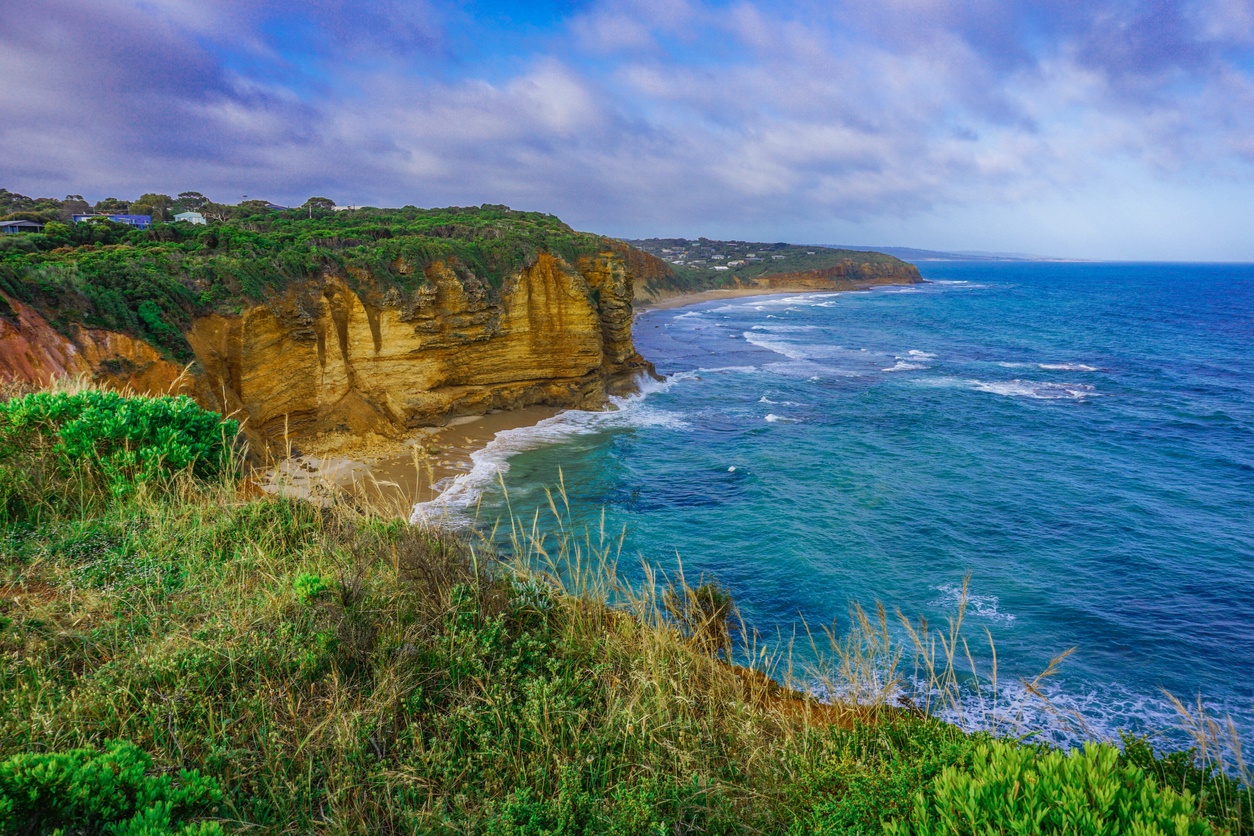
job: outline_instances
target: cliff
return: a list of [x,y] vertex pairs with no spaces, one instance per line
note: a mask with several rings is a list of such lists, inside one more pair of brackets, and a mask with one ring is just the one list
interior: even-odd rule
[[118,227],[83,225],[48,236],[12,236],[0,245],[0,379],[45,384],[53,377],[84,374],[105,385],[151,393],[185,392],[207,407],[239,419],[257,451],[329,432],[399,434],[415,426],[441,424],[454,416],[535,405],[590,408],[652,368],[635,352],[631,332],[635,274],[650,258],[619,242],[576,231],[550,215],[485,206],[441,209],[371,209],[337,213],[265,213],[201,227],[161,224],[143,232]]
[[329,431],[394,434],[407,428],[442,423],[452,416],[541,404],[568,407],[593,407],[602,404],[607,393],[629,386],[631,377],[651,368],[635,351],[630,337],[632,278],[612,251],[571,264],[547,252],[506,281],[498,294],[475,276],[439,261],[425,268],[427,283],[411,295],[358,293],[336,276],[290,289],[283,297],[233,316],[213,315],[197,319],[187,337],[200,364],[200,399],[213,409],[246,418],[245,427],[273,443],[288,434],[295,439]]
[[211,314],[195,318],[185,336],[195,358],[187,374],[145,341],[124,333],[78,326],[59,333],[36,309],[4,295],[13,315],[0,321],[0,378],[45,383],[54,376],[86,374],[105,384],[151,393],[187,392],[207,407],[239,419],[254,446],[280,448],[284,442],[330,432],[397,434],[408,428],[442,423],[452,416],[541,404],[566,407],[595,407],[651,367],[635,350],[631,336],[633,279],[618,251],[610,248],[570,263],[550,253],[541,253],[495,289],[455,260],[431,262],[422,272],[424,280],[412,293],[394,287],[381,292],[361,270],[352,276],[327,275],[291,286],[264,304],[245,306],[236,314]]
[[[553,216],[489,205],[471,207],[262,212],[208,225],[158,224],[144,231],[111,224],[50,225],[51,234],[6,236],[0,243],[0,379],[42,384],[57,376],[86,374],[101,384],[147,393],[188,392],[203,405],[238,419],[258,451],[330,432],[395,436],[417,426],[441,424],[455,416],[536,405],[590,408],[652,368],[633,348],[632,304],[713,287],[836,289],[920,281],[915,267],[881,254],[753,244],[772,257],[739,262],[738,274],[679,267],[628,243],[574,230]],[[685,247],[739,252],[741,243],[700,240]]]

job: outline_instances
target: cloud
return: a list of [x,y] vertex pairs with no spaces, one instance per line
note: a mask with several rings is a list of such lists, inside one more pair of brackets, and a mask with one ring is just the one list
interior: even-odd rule
[[1,141],[24,152],[3,162],[6,187],[32,192],[134,193],[195,188],[231,201],[243,193],[284,201],[327,192],[346,202],[392,204],[504,202],[558,213],[577,223],[612,230],[712,229],[821,231],[911,218],[1079,194],[1092,184],[1118,178],[1119,185],[1204,184],[1218,178],[1250,183],[1254,151],[1254,4],[1237,0],[1183,2],[887,0],[883,3],[823,2],[599,0],[533,37],[500,37],[500,21],[477,20],[465,6],[403,2],[195,3],[178,0],[49,0],[38,16],[0,7]]

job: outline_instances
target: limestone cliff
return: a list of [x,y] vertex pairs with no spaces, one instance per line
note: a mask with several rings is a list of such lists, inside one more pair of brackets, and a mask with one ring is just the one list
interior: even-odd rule
[[255,447],[273,446],[330,431],[393,435],[416,426],[442,423],[452,416],[540,404],[568,407],[592,407],[651,367],[636,353],[631,336],[633,277],[618,252],[610,248],[572,264],[544,251],[495,290],[455,261],[436,261],[425,268],[426,280],[413,291],[375,291],[368,275],[327,276],[288,288],[283,295],[232,316],[212,315],[196,318],[186,336],[196,358],[195,373],[176,382],[182,370],[141,340],[119,333],[78,328],[68,336],[54,331],[37,311],[11,300],[16,319],[0,320],[0,377],[43,382],[56,375],[87,373],[114,385],[129,385],[143,392],[188,391],[208,407],[239,418]]
[[395,433],[406,428],[439,423],[458,415],[540,404],[574,407],[599,406],[608,391],[649,366],[636,352],[630,338],[632,278],[612,251],[580,261],[579,269],[546,252],[507,281],[497,295],[473,275],[440,261],[426,268],[427,283],[408,297],[394,290],[377,298],[355,292],[341,279],[331,278],[295,289],[282,298],[232,317],[214,316],[197,319],[188,337],[202,368],[203,399],[213,408],[246,418],[251,431],[273,443],[287,435],[298,438],[326,431]]

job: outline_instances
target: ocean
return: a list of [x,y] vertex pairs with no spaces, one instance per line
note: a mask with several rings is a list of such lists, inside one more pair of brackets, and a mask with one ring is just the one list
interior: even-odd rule
[[[1235,718],[1251,745],[1254,711],[1254,269],[1247,265],[1017,262],[922,262],[925,285],[836,294],[799,294],[744,298],[643,313],[635,322],[636,346],[668,379],[606,413],[568,412],[530,428],[505,432],[476,458],[476,469],[443,499],[462,514],[476,502],[480,523],[490,525],[507,507],[494,473],[501,468],[513,513],[528,519],[562,473],[575,522],[626,531],[621,575],[639,580],[641,560],[672,574],[681,562],[688,578],[713,577],[730,590],[745,620],[769,642],[828,625],[847,630],[851,601],[943,624],[970,578],[966,628],[977,669],[990,671],[987,631],[995,642],[1003,706],[964,713],[960,720],[977,727],[995,712],[1023,710],[1019,727],[1058,742],[1169,730],[1178,725],[1165,691]],[[1038,674],[1058,652],[1077,649],[1043,687],[1055,710],[1035,709],[1016,681]],[[811,653],[805,640],[793,645],[800,671]],[[1184,740],[1168,731],[1165,746]]]

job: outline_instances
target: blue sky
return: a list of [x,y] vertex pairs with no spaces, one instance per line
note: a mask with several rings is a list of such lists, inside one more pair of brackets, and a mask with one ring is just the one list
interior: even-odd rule
[[1254,0],[1004,2],[927,0],[744,2],[593,0],[554,3],[181,0],[47,0],[0,4],[0,187],[40,196],[82,193],[91,199],[193,189],[230,203],[246,195],[287,203],[322,194],[342,203],[423,206],[498,203],[555,213],[578,228],[627,237],[672,235],[1025,252],[1090,258],[1254,261]]

